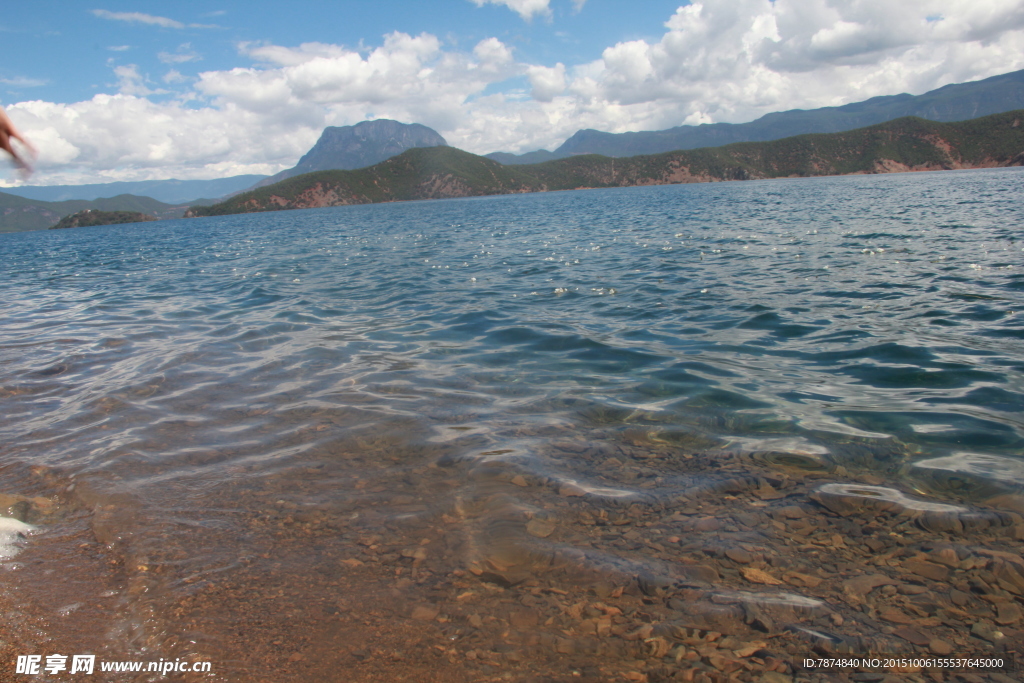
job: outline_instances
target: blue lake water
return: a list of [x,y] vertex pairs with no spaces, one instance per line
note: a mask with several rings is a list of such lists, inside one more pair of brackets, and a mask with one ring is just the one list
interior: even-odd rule
[[[366,206],[0,235],[0,477],[0,492],[66,496],[70,508],[92,510],[95,536],[132,560],[174,567],[161,579],[145,579],[151,609],[193,599],[185,578],[219,572],[265,576],[258,552],[297,524],[311,524],[309,538],[291,539],[284,574],[319,562],[318,530],[330,530],[340,556],[375,524],[433,524],[442,514],[471,541],[485,534],[488,509],[471,507],[514,474],[549,486],[528,505],[577,497],[661,505],[719,474],[691,464],[692,454],[739,453],[829,474],[828,482],[860,479],[951,504],[984,506],[999,495],[1012,502],[1024,486],[1024,171],[992,170],[616,189]],[[127,597],[119,610],[140,630],[155,617]],[[160,639],[181,628],[165,614]],[[449,552],[471,564],[470,549]],[[500,489],[514,499],[522,484]],[[641,450],[661,454],[646,463]]]

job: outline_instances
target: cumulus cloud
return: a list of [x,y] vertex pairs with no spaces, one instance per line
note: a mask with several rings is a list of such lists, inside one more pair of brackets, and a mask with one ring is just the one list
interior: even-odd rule
[[566,89],[565,68],[561,62],[552,68],[534,65],[528,67],[527,72],[528,78],[532,87],[531,95],[533,99],[539,102],[551,102],[555,96],[562,94]]
[[[662,35],[654,39],[625,41],[606,47],[599,59],[578,65],[524,63],[498,38],[485,38],[467,51],[450,47],[431,34],[388,33],[377,47],[357,50],[319,42],[292,46],[248,43],[239,45],[240,54],[252,61],[250,67],[204,72],[189,80],[173,69],[164,76],[164,84],[189,83],[174,100],[153,103],[147,97],[161,92],[132,65],[115,67],[119,93],[72,104],[28,102],[9,107],[10,114],[43,151],[36,182],[85,182],[87,178],[211,177],[241,173],[271,173],[293,165],[328,125],[346,125],[370,118],[389,118],[432,126],[458,147],[477,153],[554,148],[581,127],[610,131],[653,130],[684,124],[749,121],[771,111],[837,105],[885,94],[913,93],[1024,68],[1024,5],[1018,0],[902,0],[774,0],[702,0],[679,8],[666,19]],[[528,3],[510,5],[532,17],[548,8],[548,1]]]
[[[627,41],[608,47],[597,62],[576,66],[568,89],[575,97],[573,104],[582,118],[603,109],[611,131],[661,128],[693,121],[745,121],[778,109],[836,105],[884,94],[920,92],[954,82],[986,77],[1024,67],[1024,6],[1017,0],[993,0],[983,3],[960,0],[851,0],[840,4],[829,0],[705,0],[680,7],[665,24],[667,31],[658,41]],[[627,114],[624,127],[615,125],[624,110]]]
[[[470,0],[479,7],[483,7],[486,4],[501,5],[506,6],[513,11],[517,13],[526,21],[530,21],[534,15],[549,16],[552,14],[549,6],[550,0]],[[581,8],[583,3],[575,0]]]

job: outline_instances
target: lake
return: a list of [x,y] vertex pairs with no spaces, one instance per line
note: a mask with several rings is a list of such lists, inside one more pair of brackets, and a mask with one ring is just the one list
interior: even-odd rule
[[939,639],[959,654],[1003,652],[1019,639],[1024,497],[1024,170],[997,169],[614,189],[376,205],[0,235],[0,512],[34,528],[0,536],[7,641],[14,654],[93,653],[101,660],[211,662],[215,680],[613,680],[692,680],[694,675],[793,673],[793,660],[810,651],[942,652]]

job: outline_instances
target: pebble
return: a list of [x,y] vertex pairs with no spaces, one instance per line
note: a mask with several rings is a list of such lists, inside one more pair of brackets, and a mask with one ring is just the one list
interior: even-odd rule
[[909,561],[904,564],[904,568],[910,572],[919,576],[936,581],[946,581],[949,576],[949,568],[926,561]]
[[411,619],[426,621],[432,621],[440,614],[440,608],[436,605],[419,605],[412,610]]
[[764,571],[753,567],[744,567],[741,572],[745,579],[753,583],[769,585],[781,585],[783,582]]
[[748,551],[738,548],[731,548],[725,551],[725,555],[737,563],[748,564],[753,561],[753,556]]
[[534,518],[527,523],[526,528],[527,532],[533,536],[540,538],[545,538],[551,535],[554,531],[556,527],[556,523],[554,520],[545,518]]
[[694,525],[694,530],[700,532],[711,532],[719,530],[722,526],[720,520],[712,517],[703,517],[705,518],[698,519]]
[[1000,625],[1007,625],[1014,624],[1020,621],[1022,617],[1022,612],[1020,608],[1016,603],[1004,603],[996,604],[997,611],[996,622]]
[[586,495],[586,491],[578,485],[569,483],[563,483],[559,488],[559,495],[566,497],[581,497]]
[[849,595],[857,597],[864,597],[877,587],[887,585],[897,585],[901,583],[882,574],[869,574],[851,578],[843,581],[843,589]]

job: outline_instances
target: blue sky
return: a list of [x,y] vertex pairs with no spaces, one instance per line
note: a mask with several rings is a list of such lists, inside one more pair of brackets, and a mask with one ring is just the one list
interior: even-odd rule
[[[578,11],[571,0],[550,1],[550,16],[537,12],[528,22],[502,4],[478,7],[466,0],[343,2],[271,2],[263,1],[243,2],[45,2],[11,4],[0,17],[3,59],[0,68],[0,103],[39,98],[62,103],[83,100],[117,87],[112,65],[136,64],[141,72],[157,83],[172,67],[189,78],[202,71],[248,67],[253,63],[236,49],[242,43],[266,43],[289,46],[315,42],[353,47],[378,45],[383,35],[397,31],[415,35],[426,32],[437,36],[449,47],[470,46],[493,35],[516,49],[517,56],[532,63],[583,63],[599,58],[603,49],[622,40],[658,39],[664,31],[664,22],[680,4],[677,0],[646,0],[638,13],[636,0],[593,0]],[[143,14],[184,24],[179,28],[135,20],[106,18],[115,15]]]
[[[253,0],[249,2],[43,2],[10,4],[0,18],[0,101],[41,151],[33,185],[163,178],[206,178],[248,173],[271,173],[294,164],[327,125],[349,125],[368,118],[390,118],[432,126],[454,145],[478,153],[554,148],[581,127],[621,132],[718,121],[743,122],[775,110],[835,105],[883,94],[913,93],[1024,68],[1024,0],[703,0],[699,2],[602,0],[462,0],[282,3]],[[20,181],[7,172],[7,185]]]

